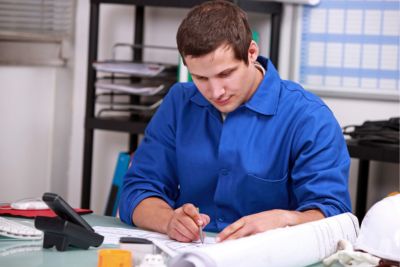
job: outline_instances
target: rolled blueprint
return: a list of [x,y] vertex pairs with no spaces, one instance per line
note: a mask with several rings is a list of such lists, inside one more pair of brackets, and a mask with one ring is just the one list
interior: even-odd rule
[[281,266],[290,267],[307,266],[318,262],[336,252],[338,241],[344,239],[354,244],[359,231],[359,226],[357,218],[350,213],[343,214],[312,222],[290,227],[280,228],[236,240],[228,241],[186,252],[177,255],[171,259],[169,266],[174,267],[229,267],[233,266],[240,267],[257,267],[272,266],[277,267]]

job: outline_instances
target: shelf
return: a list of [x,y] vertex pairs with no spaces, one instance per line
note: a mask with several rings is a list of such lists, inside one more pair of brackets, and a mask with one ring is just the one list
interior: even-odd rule
[[85,129],[94,129],[114,131],[125,132],[133,134],[139,134],[143,133],[149,120],[145,120],[139,121],[140,120],[130,121],[128,117],[115,117],[111,118],[86,118],[85,123]]
[[398,145],[394,145],[380,144],[372,145],[360,144],[357,140],[347,139],[347,145],[349,153],[352,158],[357,158],[363,160],[368,160],[381,161],[395,163],[399,163],[400,152],[399,154],[400,147]]
[[[102,3],[113,4],[124,4],[142,6],[164,7],[179,8],[189,8],[202,3],[206,1],[202,0],[167,0],[169,1],[163,0],[92,0],[92,3],[98,4]],[[257,1],[232,1],[246,11],[252,12],[272,14],[280,14],[282,11],[282,4],[277,2]]]
[[161,73],[165,68],[162,64],[157,64],[141,63],[126,61],[117,61],[98,61],[93,63],[93,67],[99,72],[113,73],[120,74],[126,74],[130,75],[134,77],[145,78],[150,78],[155,77]]

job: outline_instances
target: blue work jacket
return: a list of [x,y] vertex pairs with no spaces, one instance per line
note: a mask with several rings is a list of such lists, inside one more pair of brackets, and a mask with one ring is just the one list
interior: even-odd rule
[[172,87],[146,129],[144,138],[134,155],[132,164],[124,179],[120,203],[120,216],[123,221],[130,224],[134,208],[144,199],[150,197],[158,197],[164,200],[175,209],[186,203],[191,203],[200,208],[201,212],[209,215],[211,219],[205,230],[217,232],[243,216],[273,209],[299,210],[320,209],[327,217],[350,211],[351,207],[348,189],[348,176],[350,160],[345,141],[340,128],[331,111],[320,98],[304,90],[300,85],[290,81],[281,80],[275,68],[269,60],[259,57],[258,61],[265,67],[266,73],[259,87],[249,100],[227,115],[223,122],[220,112],[205,99],[193,83],[177,83]]

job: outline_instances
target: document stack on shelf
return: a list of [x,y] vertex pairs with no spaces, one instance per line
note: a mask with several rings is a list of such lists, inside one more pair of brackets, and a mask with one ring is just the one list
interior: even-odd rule
[[[158,63],[145,63],[126,61],[109,60],[109,61],[94,62],[93,67],[103,74],[98,76],[95,83],[96,93],[97,117],[117,118],[126,119],[133,115],[137,115],[146,120],[151,117],[162,102],[162,98],[167,88],[169,88],[176,79],[176,66]],[[131,95],[137,96],[133,103]]]
[[[112,59],[103,60],[99,60],[92,63],[93,68],[97,71],[95,85],[95,109],[97,117],[127,121],[134,120],[144,122],[149,120],[161,103],[163,97],[172,84],[176,82],[177,74],[177,66],[173,64],[156,61],[149,59],[144,61],[138,60],[135,53],[140,50],[144,55],[139,58],[147,58],[144,53],[149,49],[153,49],[177,53],[176,48],[150,45],[141,45],[122,43],[115,43],[112,49]],[[129,59],[126,56],[126,47],[131,51]]]
[[113,73],[119,73],[124,74],[135,75],[141,77],[154,77],[161,73],[165,69],[164,65],[153,63],[142,63],[123,61],[105,61],[101,62],[94,62],[93,67],[98,71]]
[[110,80],[98,80],[95,84],[96,89],[100,89],[118,91],[126,93],[139,95],[146,96],[150,96],[155,95],[159,93],[165,88],[164,84],[157,85],[151,86],[147,86],[139,84],[128,84],[114,81]]
[[161,105],[162,101],[162,99],[158,100],[152,104],[147,105],[143,104],[124,104],[120,103],[116,104],[115,103],[111,103],[106,107],[101,107],[97,113],[97,117],[101,117],[127,119],[121,114],[126,113],[128,113],[132,115],[141,115],[144,117],[151,117],[159,106]]

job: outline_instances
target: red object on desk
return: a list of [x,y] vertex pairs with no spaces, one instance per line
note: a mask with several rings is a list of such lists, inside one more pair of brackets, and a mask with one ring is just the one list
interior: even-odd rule
[[[8,205],[4,206],[0,206],[0,215],[3,215],[15,217],[34,218],[37,216],[51,217],[55,217],[57,216],[51,209],[35,210],[21,210],[13,209]],[[93,211],[89,209],[85,209],[75,208],[73,209],[80,215],[92,213]]]

